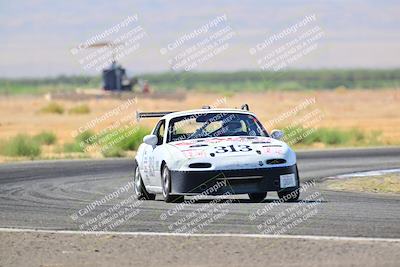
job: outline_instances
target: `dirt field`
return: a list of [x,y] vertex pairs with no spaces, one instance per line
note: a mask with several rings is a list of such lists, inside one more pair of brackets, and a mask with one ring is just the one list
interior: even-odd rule
[[[376,130],[381,132],[381,144],[400,144],[400,90],[336,90],[332,91],[273,92],[255,93],[241,93],[232,95],[197,93],[187,93],[186,98],[178,101],[166,99],[137,98],[137,102],[129,104],[117,114],[95,123],[93,130],[98,131],[124,117],[131,116],[128,120],[133,121],[136,110],[144,111],[181,110],[199,108],[204,105],[213,105],[219,107],[240,107],[242,103],[247,103],[269,129],[271,119],[281,118],[270,127],[284,126],[302,118],[314,110],[318,110],[322,116],[312,119],[311,127],[326,127],[342,129],[358,128],[363,131],[371,132]],[[96,118],[102,118],[103,115],[124,103],[128,100],[94,98],[80,101],[62,100],[46,100],[44,96],[0,96],[0,139],[11,137],[19,133],[36,134],[44,130],[51,131],[57,135],[59,145],[72,140],[74,132]],[[51,114],[38,112],[51,101],[57,101],[66,111],[62,114]],[[90,114],[70,114],[67,110],[81,104],[87,105],[90,109]],[[142,120],[141,124],[150,127],[154,126],[154,120]],[[308,105],[300,105],[308,100]],[[308,121],[303,121],[306,125]]]

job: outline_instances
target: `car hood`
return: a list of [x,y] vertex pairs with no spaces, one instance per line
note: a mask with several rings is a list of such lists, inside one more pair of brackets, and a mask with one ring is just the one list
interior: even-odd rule
[[[296,163],[296,157],[294,152],[290,149],[286,143],[269,137],[245,137],[240,136],[236,137],[223,137],[207,138],[179,141],[167,143],[176,152],[181,152],[174,154],[175,158],[183,160],[179,166],[184,167],[192,163],[201,162],[207,162],[211,163],[214,169],[234,169],[249,168],[274,167],[292,165]],[[272,166],[265,162],[271,159],[285,159],[286,162],[282,164],[275,164]]]

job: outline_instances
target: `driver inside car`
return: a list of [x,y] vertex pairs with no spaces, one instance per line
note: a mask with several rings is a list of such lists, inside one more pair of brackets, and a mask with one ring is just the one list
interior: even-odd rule
[[222,135],[226,134],[229,135],[246,135],[246,132],[243,131],[242,123],[239,121],[229,121],[231,122],[226,122],[223,127],[224,131],[223,130]]

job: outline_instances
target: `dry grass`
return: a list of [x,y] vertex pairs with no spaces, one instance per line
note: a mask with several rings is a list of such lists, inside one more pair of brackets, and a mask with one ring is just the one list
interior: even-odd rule
[[[357,128],[369,132],[377,130],[382,132],[380,141],[384,144],[400,144],[400,90],[338,90],[336,91],[269,92],[257,93],[244,93],[224,95],[220,94],[188,93],[186,99],[177,101],[165,99],[138,98],[138,102],[116,116],[97,124],[93,131],[99,131],[112,124],[123,117],[132,116],[132,120],[137,109],[143,111],[180,110],[199,108],[204,105],[211,105],[216,104],[218,99],[226,98],[226,103],[218,107],[239,107],[243,103],[248,103],[250,107],[264,123],[291,109],[308,98],[315,98],[316,103],[301,111],[295,118],[303,115],[317,108],[324,113],[322,120],[316,122],[313,126],[343,129]],[[66,113],[62,114],[52,114],[36,112],[49,103],[43,97],[13,96],[3,96],[0,100],[0,139],[12,137],[20,133],[34,135],[44,131],[50,131],[56,133],[59,145],[73,140],[72,133],[90,121],[106,113],[127,100],[116,99],[100,100],[94,99],[77,102],[65,100],[56,101],[67,110],[80,105],[85,105],[90,110],[90,114],[82,114],[78,116]],[[155,120],[144,120],[140,123],[151,128],[154,124]],[[282,122],[281,126],[290,123],[290,119]]]

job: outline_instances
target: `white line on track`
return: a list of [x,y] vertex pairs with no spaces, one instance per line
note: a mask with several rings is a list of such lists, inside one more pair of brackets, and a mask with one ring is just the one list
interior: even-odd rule
[[370,171],[357,172],[353,173],[345,174],[334,176],[326,177],[329,179],[340,179],[349,178],[360,177],[377,176],[386,175],[384,174],[400,173],[400,169],[398,168],[394,169],[389,169]]
[[185,237],[226,237],[249,238],[255,238],[278,239],[296,239],[319,240],[349,241],[364,241],[387,242],[400,242],[400,238],[381,238],[359,237],[348,237],[334,236],[300,235],[277,235],[245,234],[228,234],[230,233],[222,234],[189,234],[179,233],[157,232],[104,232],[84,231],[62,230],[45,230],[37,229],[9,228],[0,228],[0,232],[15,232],[38,233],[63,234],[95,235],[106,235],[129,236],[162,236]]

